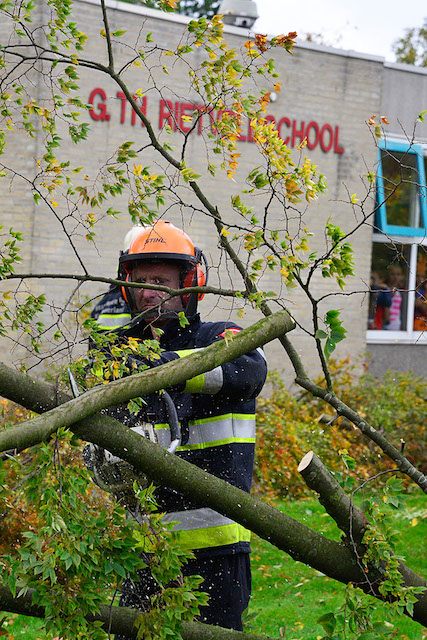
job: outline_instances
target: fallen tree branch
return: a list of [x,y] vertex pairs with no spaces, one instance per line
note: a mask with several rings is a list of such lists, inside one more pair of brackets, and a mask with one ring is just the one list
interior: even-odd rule
[[[79,437],[105,448],[127,461],[159,485],[170,486],[183,493],[195,502],[210,507],[240,523],[292,557],[343,583],[353,583],[372,594],[372,584],[379,585],[381,576],[362,572],[353,550],[346,545],[329,539],[258,499],[176,456],[172,455],[147,439],[143,438],[112,418],[101,415],[82,420],[71,428]],[[3,364],[0,368],[0,393],[30,409],[40,408],[44,401],[47,409],[55,400],[55,391],[44,383],[32,381],[28,376],[11,370]],[[427,591],[420,596],[415,604],[413,619],[427,627]],[[427,581],[402,564],[401,572],[406,586],[427,586]]]
[[[129,607],[125,607],[101,605],[97,614],[87,614],[86,619],[91,622],[100,621],[106,631],[115,634],[122,634],[131,638],[137,638],[137,630],[134,625],[137,618],[144,614],[139,611]],[[273,640],[267,636],[238,632],[223,628],[196,622],[183,623],[181,633],[183,640],[229,640]],[[27,593],[18,597],[14,597],[11,591],[7,587],[0,585],[0,610],[36,618],[45,618],[45,608],[32,604],[34,589],[28,589]]]
[[[344,532],[354,549],[354,553],[358,554],[363,537],[369,523],[363,513],[354,504],[327,468],[312,450],[301,459],[298,469],[308,487],[319,493],[319,501],[324,507],[326,511],[335,521],[338,527]],[[419,582],[420,576],[407,567],[403,562],[399,559],[399,570],[406,586],[416,586],[427,587],[427,581],[423,579]],[[427,592],[424,592],[423,597],[427,605]]]
[[357,544],[361,542],[366,530],[367,522],[363,513],[355,506],[342,488],[327,468],[312,450],[303,457],[298,466],[298,470],[309,488],[313,490],[319,494],[319,501],[328,513],[335,521],[337,525],[351,541]]
[[0,452],[12,449],[22,450],[46,440],[60,427],[67,427],[98,412],[103,408],[125,402],[142,395],[146,395],[161,389],[180,384],[198,375],[239,357],[293,329],[295,325],[291,317],[285,312],[279,312],[268,318],[263,319],[229,339],[220,340],[185,357],[125,378],[92,388],[84,394],[68,402],[64,405],[53,408],[47,414],[0,432]]

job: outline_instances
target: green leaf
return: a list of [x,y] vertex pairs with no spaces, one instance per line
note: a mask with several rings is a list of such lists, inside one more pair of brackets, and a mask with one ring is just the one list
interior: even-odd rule
[[317,330],[315,334],[315,338],[321,340],[326,339],[328,336],[326,332],[322,330]]
[[181,327],[184,327],[190,324],[184,312],[179,312],[178,317],[179,315],[179,322]]
[[335,616],[336,615],[331,612],[329,612],[317,619],[317,623],[321,624],[327,634],[331,634],[334,632],[336,625],[336,620]]

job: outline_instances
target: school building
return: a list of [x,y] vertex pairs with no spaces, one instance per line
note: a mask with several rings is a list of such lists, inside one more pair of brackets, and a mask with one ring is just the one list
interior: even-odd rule
[[[369,369],[377,375],[389,368],[426,374],[427,338],[423,327],[427,316],[423,285],[427,275],[427,197],[426,193],[427,123],[416,119],[427,106],[427,69],[386,62],[384,58],[297,41],[292,57],[281,48],[272,51],[282,88],[269,102],[266,115],[293,152],[296,163],[307,154],[325,177],[329,189],[313,204],[288,211],[291,226],[301,222],[314,233],[309,248],[320,253],[325,249],[325,224],[330,220],[352,234],[348,237],[355,250],[355,272],[342,293],[333,281],[315,273],[312,283],[314,295],[324,296],[319,315],[331,308],[339,308],[348,336],[337,348],[337,357],[349,356],[355,361],[367,361]],[[178,150],[191,125],[189,120],[199,99],[189,83],[189,66],[185,63],[171,63],[171,58],[158,50],[173,51],[183,40],[188,18],[148,9],[142,6],[107,0],[110,31],[127,31],[113,46],[117,70],[130,62],[132,49],[146,43],[148,33],[153,46],[140,66],[127,65],[123,76],[132,92],[143,88],[139,101],[160,140]],[[95,228],[95,244],[87,243],[78,229],[77,215],[59,194],[54,212],[35,201],[26,181],[15,178],[12,185],[7,179],[0,180],[1,224],[22,231],[26,243],[19,271],[38,273],[82,273],[82,259],[89,274],[115,277],[122,240],[131,223],[127,210],[127,196],[107,203],[119,211],[118,220],[105,216]],[[147,133],[125,99],[123,89],[98,70],[79,65],[79,96],[91,106],[84,118],[91,125],[87,141],[77,145],[66,139],[65,131],[58,130],[64,141],[57,158],[70,160],[70,166],[82,166],[82,183],[91,186],[100,167],[107,168],[117,149],[125,140],[132,140],[139,157],[134,161],[154,173],[164,172],[152,148],[147,147]],[[213,177],[207,170],[206,136],[211,124],[207,114],[186,140],[187,165],[203,175],[200,181],[209,200],[217,206],[226,223],[238,223],[238,217],[231,207],[231,196],[244,186],[245,176],[262,162],[249,125],[244,127],[237,144],[240,166],[233,182],[222,172]],[[163,216],[186,230],[212,263],[210,283],[226,287],[242,288],[241,280],[220,255],[215,229],[210,217],[197,213],[201,207],[190,191],[167,202],[161,210]],[[297,288],[287,291],[274,272],[266,272],[261,282],[264,291],[276,290],[300,325],[290,336],[310,374],[320,369],[311,337],[307,336],[311,312],[305,294]],[[95,0],[77,0],[72,8],[77,27],[90,36],[83,57],[107,65],[106,39],[98,37],[103,28],[100,4]],[[33,138],[13,136],[3,160],[22,174],[32,174],[44,151],[41,132]],[[45,292],[49,303],[42,320],[54,324],[58,308],[68,305],[75,283],[55,279],[33,281],[34,292]],[[207,295],[199,307],[205,319],[235,318],[243,303],[230,299],[219,302]],[[271,369],[279,369],[290,383],[293,374],[282,349],[272,345],[266,349]],[[49,97],[49,77],[31,76],[28,91],[40,104]],[[248,38],[248,30],[226,25],[226,41],[240,49]],[[78,300],[91,299],[106,289],[103,284],[81,286]],[[377,123],[385,115],[384,137],[377,139],[369,119],[375,114]],[[245,203],[262,215],[263,200],[246,196]],[[2,340],[2,358],[9,362],[10,342]],[[260,75],[259,86],[270,91],[273,81]],[[199,48],[188,60],[199,65],[204,54]],[[241,325],[260,317],[248,308]],[[275,220],[284,220],[283,212],[276,204]],[[348,199],[355,193],[359,201],[352,207]],[[5,38],[7,25],[0,25],[0,35]],[[46,20],[40,4],[38,20]],[[74,330],[69,324],[69,341]],[[369,182],[369,172],[377,177]]]

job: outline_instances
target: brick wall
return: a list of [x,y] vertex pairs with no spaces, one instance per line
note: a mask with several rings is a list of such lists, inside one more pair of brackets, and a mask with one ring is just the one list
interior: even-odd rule
[[[281,49],[274,55],[283,87],[277,101],[269,105],[268,113],[281,123],[281,137],[294,136],[295,145],[301,141],[303,122],[305,129],[311,122],[310,135],[311,146],[324,125],[330,125],[336,141],[329,151],[322,150],[319,143],[314,149],[301,151],[311,157],[325,176],[329,187],[327,193],[306,210],[302,203],[303,220],[314,234],[310,248],[321,251],[324,246],[324,225],[329,218],[349,231],[360,218],[346,203],[349,194],[357,193],[361,199],[367,195],[361,178],[375,162],[376,152],[366,121],[373,113],[380,113],[383,65],[381,60],[317,47],[299,46],[292,57]],[[8,183],[0,183],[0,201],[3,225],[25,230],[25,269],[30,268],[35,272],[83,273],[76,252],[92,275],[114,276],[123,237],[130,226],[125,197],[109,203],[122,211],[118,220],[106,218],[96,227],[96,246],[77,236],[73,250],[60,224],[43,205],[35,206],[23,183],[15,181],[10,192]],[[86,101],[95,87],[105,92],[109,120],[94,120],[86,115],[91,131],[88,141],[77,146],[68,141],[58,153],[59,158],[69,158],[72,166],[84,166],[82,175],[94,176],[99,166],[109,161],[117,147],[125,140],[134,140],[136,150],[147,144],[146,130],[137,122],[133,125],[129,105],[123,115],[119,87],[101,73],[79,66],[81,96]],[[150,80],[144,67],[130,66],[124,77],[134,91],[141,87],[146,91],[147,112],[157,133],[159,125],[160,98],[182,103],[197,99],[188,92],[188,66],[179,63],[170,68],[169,75],[163,73],[159,65],[171,65],[171,57],[153,55],[151,60],[158,65]],[[134,45],[152,31],[152,41],[167,49],[173,49],[183,36],[186,18],[165,19],[155,12],[120,3],[110,3],[109,13],[111,30],[122,29],[128,31],[121,42]],[[206,174],[206,150],[202,136],[195,133],[188,140],[188,165],[202,173],[206,195],[228,222],[237,221],[230,207],[230,196],[242,185],[249,170],[261,162],[254,144],[244,141],[238,143],[241,163],[235,184],[219,173],[215,179]],[[211,219],[201,215],[189,215],[189,210],[176,205],[165,216],[189,232],[196,244],[204,249],[214,267],[211,271],[211,283],[240,287],[239,277],[220,260],[214,228]],[[351,354],[354,358],[365,350],[366,300],[362,294],[349,297],[328,298],[321,309],[341,308],[349,337],[337,351],[339,355]],[[105,41],[97,37],[101,28],[100,7],[90,2],[76,2],[74,6],[75,18],[80,28],[91,36],[84,55],[106,65]],[[356,277],[349,282],[346,292],[365,289],[370,267],[370,229],[365,228],[351,238],[356,257]],[[6,158],[29,172],[43,152],[40,136],[33,140],[20,136],[13,138]],[[61,306],[75,286],[65,280],[36,282],[36,291],[46,291],[48,298]],[[297,290],[280,292],[299,323],[309,327],[307,305],[303,295]],[[292,338],[310,373],[318,369],[316,357],[310,340],[302,330],[296,330]],[[203,316],[210,318],[233,317],[236,306],[227,300],[218,304],[207,296],[201,306]],[[279,368],[290,381],[293,375],[281,350],[276,346],[267,348],[271,368]],[[154,174],[161,171],[151,150],[143,150],[136,162],[151,166]],[[335,292],[334,284],[316,275],[314,279],[315,291],[324,294]],[[276,275],[267,272],[263,279],[263,288],[277,290],[280,286]],[[87,285],[81,289],[81,296],[91,297],[105,289],[102,285]],[[48,96],[46,84],[39,81],[31,89],[40,101]],[[129,56],[129,48],[116,45],[117,69]],[[182,139],[177,132],[169,136],[162,134],[161,141],[169,140],[176,150]],[[245,39],[230,28],[229,43],[240,47]],[[243,325],[257,318],[258,314],[248,310]],[[1,357],[8,359],[9,343],[3,341]],[[194,195],[184,191],[184,202],[195,204]],[[58,213],[64,213],[65,201],[57,196]],[[71,217],[63,221],[69,232],[75,223]],[[94,100],[95,115],[99,113],[99,93]],[[324,130],[323,147],[328,148],[328,130]],[[263,206],[262,200],[253,199],[254,210]],[[45,322],[49,323],[55,312],[46,311]],[[260,78],[260,87],[270,88],[265,79]],[[278,220],[283,213],[277,208],[274,214]],[[193,57],[197,61],[203,53],[198,50]],[[66,132],[59,127],[59,133],[65,140]],[[301,153],[295,148],[294,154],[296,161]]]

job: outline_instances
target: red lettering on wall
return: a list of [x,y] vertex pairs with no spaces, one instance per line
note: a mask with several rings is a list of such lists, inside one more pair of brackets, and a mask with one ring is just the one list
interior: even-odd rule
[[300,138],[300,143],[302,143],[305,137],[305,122],[303,121],[301,122],[299,131],[296,127],[297,125],[297,121],[293,119],[292,126],[292,137],[291,146],[294,147],[295,145],[296,138]]
[[120,99],[121,103],[120,116],[120,122],[121,124],[125,123],[126,109],[127,100],[125,94],[122,92],[117,92],[116,96]]
[[288,135],[285,139],[282,135],[281,132],[282,125],[285,124],[289,129],[291,125],[291,124],[290,120],[286,117],[282,117],[284,118],[281,118],[277,125],[278,134],[280,138],[284,141],[285,145],[289,144],[290,137]]
[[159,117],[159,129],[163,128],[165,121],[173,130],[174,124],[172,116],[174,106],[171,101],[160,100]]
[[[121,101],[120,116],[120,123],[124,124],[126,120],[127,98],[123,92],[117,92],[116,96]],[[147,109],[147,99],[148,98],[144,97],[140,100],[137,95],[133,95],[133,99],[138,103],[139,101],[139,107],[146,116]],[[131,124],[133,127],[136,123],[137,116],[136,112],[132,107],[131,120]],[[142,120],[140,125],[145,126]]]
[[89,113],[92,119],[96,121],[110,121],[110,115],[107,111],[107,107],[105,103],[106,99],[107,99],[105,91],[101,88],[96,88],[91,91],[88,102],[93,108],[96,97],[100,97],[100,101],[97,103],[95,108],[89,109]]
[[[320,132],[320,144],[321,148],[324,152],[328,152],[332,149],[334,139],[333,130],[330,124],[324,124]],[[325,142],[325,134],[329,135],[329,139],[328,143]]]
[[180,102],[176,101],[174,107],[174,123],[173,130],[176,131],[178,130],[178,125],[180,118]]
[[[163,129],[166,124],[174,131],[180,131],[185,134],[194,131],[199,135],[210,128],[212,133],[217,134],[218,130],[216,125],[228,114],[232,117],[236,118],[236,112],[227,109],[215,111],[210,107],[187,102],[173,101],[161,99],[159,105],[159,129]],[[293,147],[305,141],[309,150],[313,150],[320,145],[322,151],[326,153],[332,151],[338,154],[346,152],[339,142],[340,127],[326,123],[322,125],[312,119],[306,126],[305,121],[291,120],[286,116],[279,119],[270,114],[265,116],[265,122],[277,128],[278,135],[287,146]],[[107,110],[107,97],[105,91],[98,87],[91,91],[88,102],[90,106],[89,113],[91,118],[96,121],[109,121],[111,117]],[[240,129],[238,141],[243,142],[254,142],[252,126],[249,119],[244,118],[237,123]],[[120,91],[115,95],[120,101],[120,123],[124,124],[126,120],[127,99],[124,93]],[[144,115],[147,116],[147,96],[141,97],[132,96]],[[135,126],[138,119],[136,111],[132,108],[130,118],[130,125]],[[209,124],[205,121],[209,117]],[[145,125],[141,120],[141,126]],[[191,121],[186,119],[191,117]]]
[[337,126],[335,127],[334,146],[334,152],[340,154],[344,153],[344,148],[340,147],[339,146],[339,126]]
[[[306,130],[306,134],[307,146],[310,150],[314,149],[318,145],[319,139],[319,126],[316,121],[311,121],[307,126]],[[314,133],[314,138],[310,135],[312,130]]]

